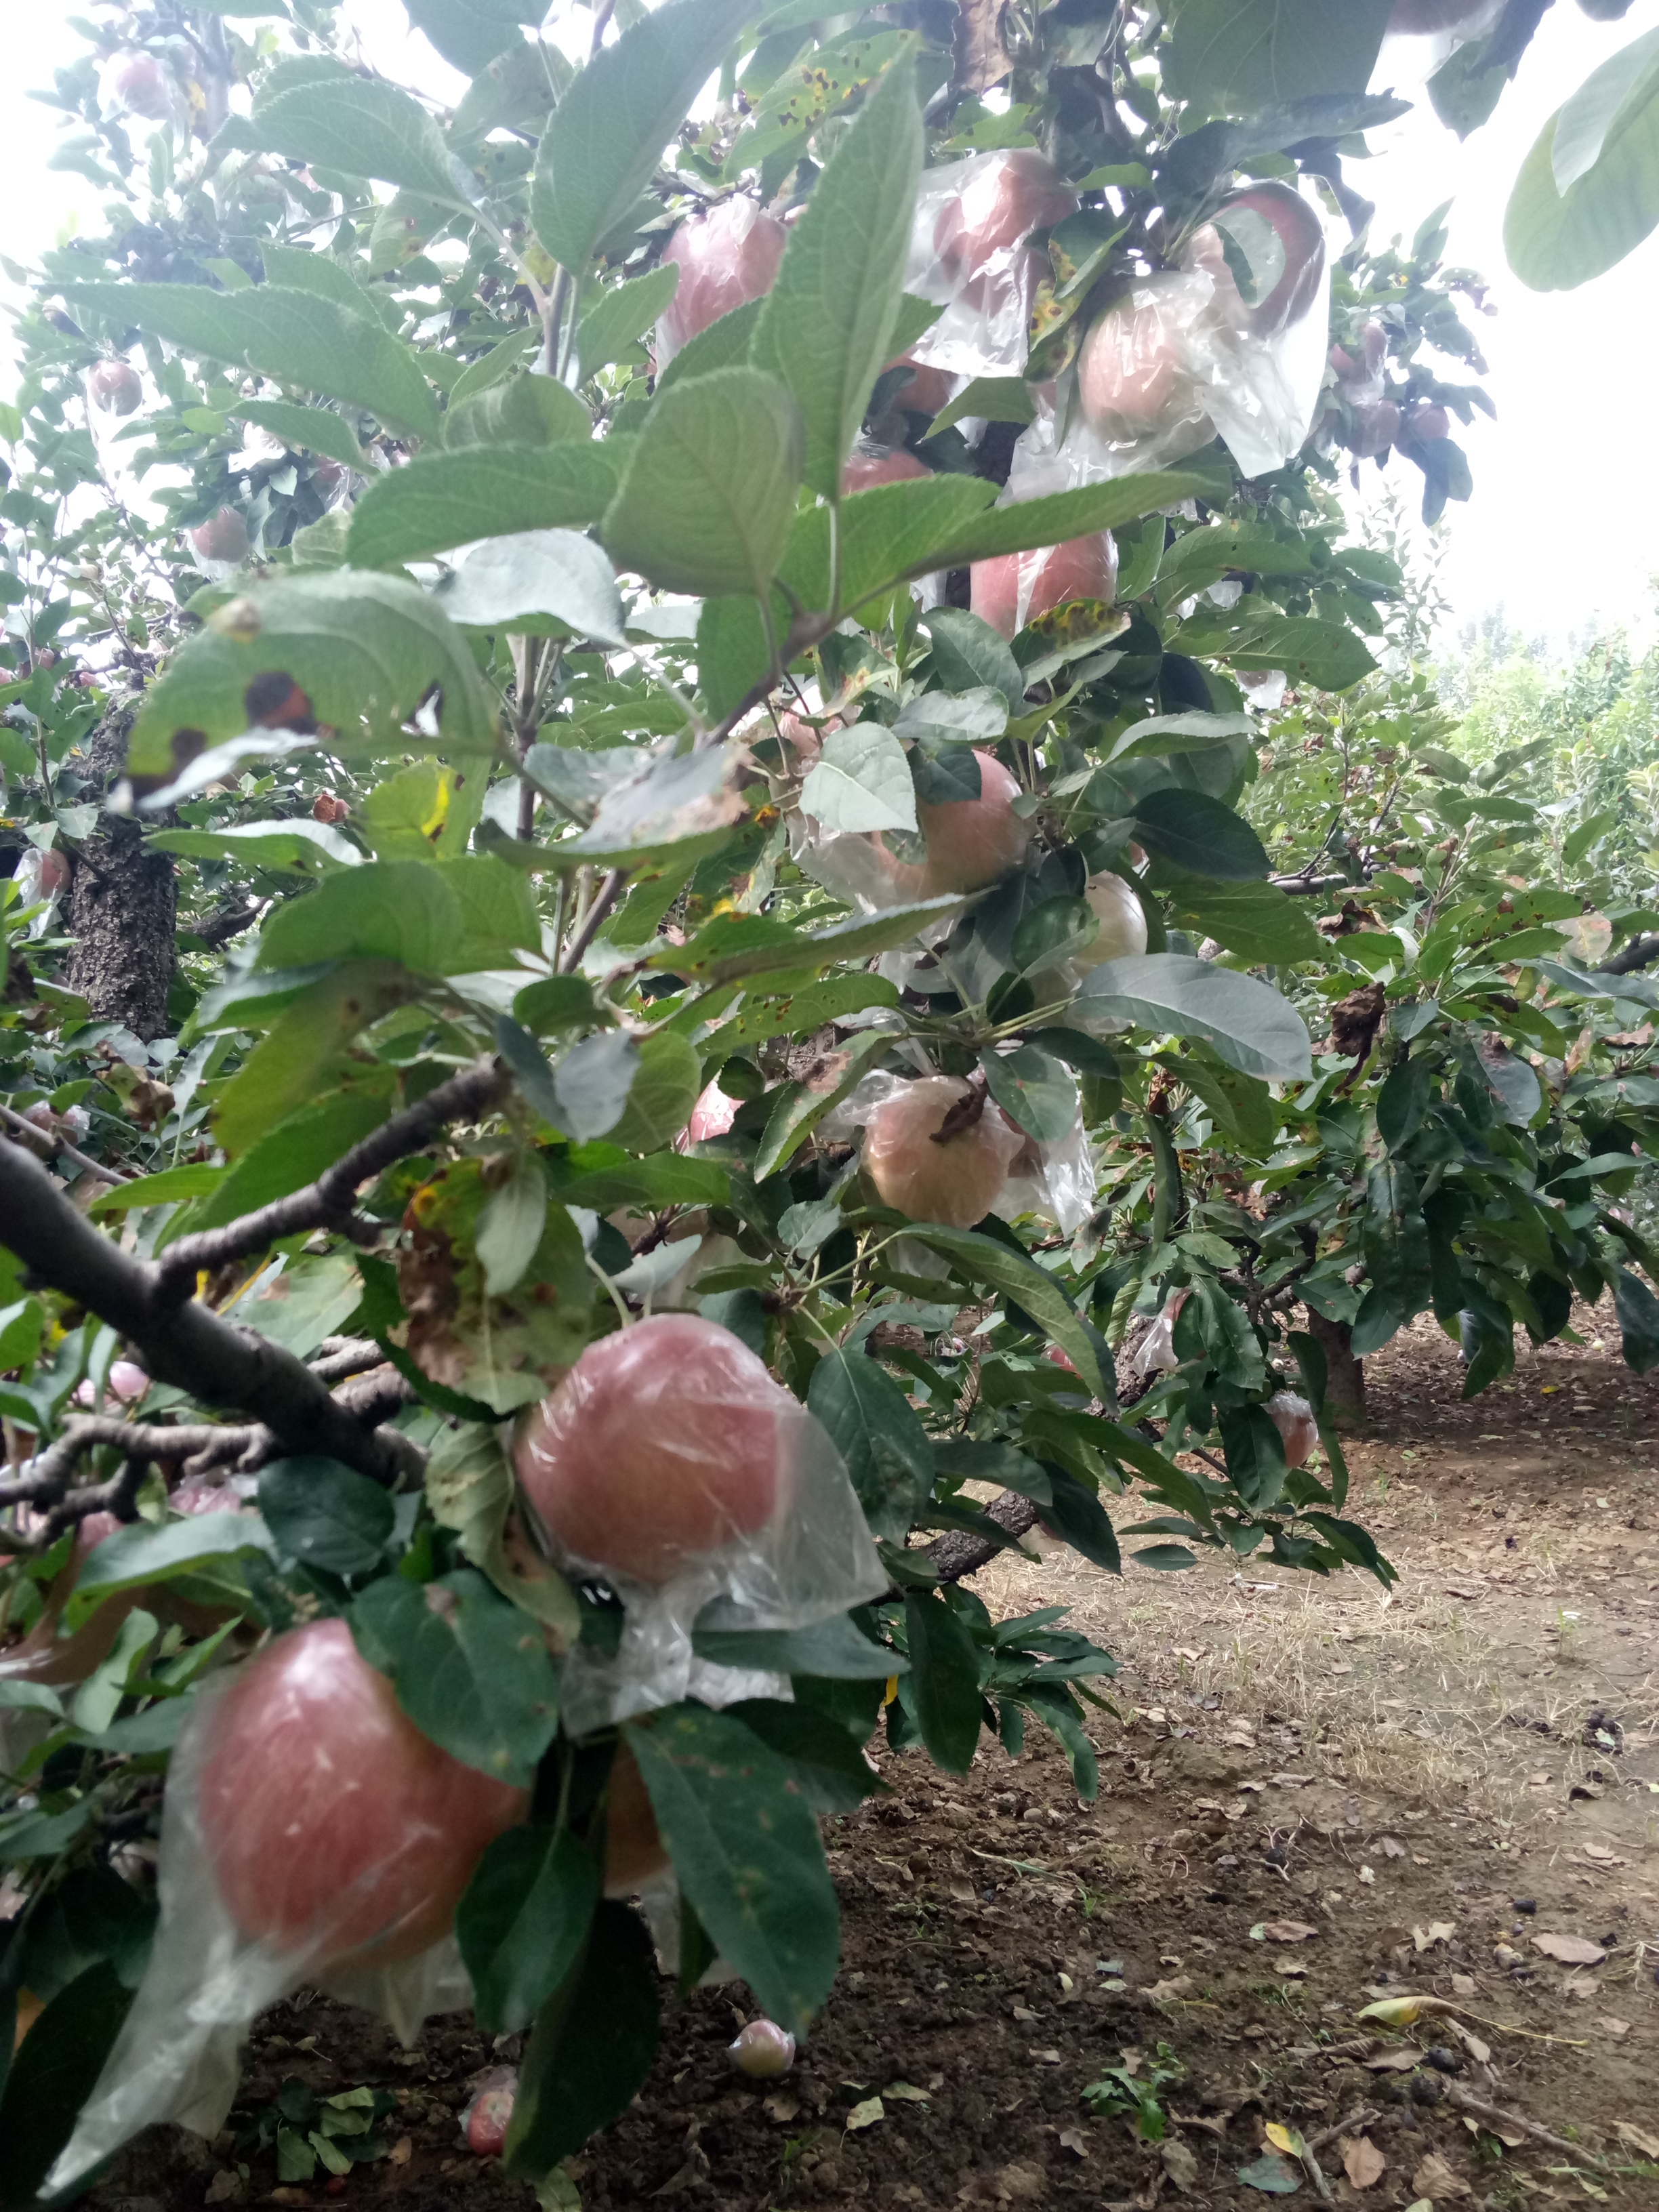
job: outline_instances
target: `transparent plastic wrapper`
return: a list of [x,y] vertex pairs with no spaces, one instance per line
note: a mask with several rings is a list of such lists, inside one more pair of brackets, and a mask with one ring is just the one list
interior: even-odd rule
[[1013,808],[1020,787],[1009,771],[989,750],[974,748],[981,787],[974,799],[929,802],[918,797],[915,809],[921,844],[913,858],[890,846],[887,831],[854,833],[829,830],[803,805],[789,816],[791,855],[804,872],[844,899],[873,913],[939,896],[983,890],[1024,860],[1031,841],[1030,826]]
[[1027,356],[1029,315],[1046,260],[1023,243],[1031,231],[1056,223],[1075,209],[1075,198],[1035,149],[1023,149],[975,155],[924,172],[917,198],[905,288],[945,310],[908,356],[919,365],[969,376],[1018,374]]
[[1115,601],[1118,572],[1116,548],[1110,533],[1103,531],[1080,538],[975,562],[970,569],[971,610],[1009,641],[1028,624],[1053,608],[1077,600]]
[[1181,1364],[1173,1346],[1173,1328],[1190,1291],[1185,1288],[1173,1291],[1139,1346],[1129,1364],[1133,1372],[1144,1378],[1158,1372],[1173,1371]]
[[1304,1465],[1318,1443],[1317,1422],[1310,1402],[1297,1394],[1280,1389],[1266,1401],[1263,1409],[1279,1431],[1283,1442],[1287,1467],[1294,1468]]
[[694,1695],[714,1705],[771,1691],[772,1680],[709,1667],[692,1654],[693,1623],[724,1630],[792,1629],[834,1616],[885,1589],[886,1578],[844,1466],[825,1431],[739,1338],[697,1315],[664,1313],[592,1343],[551,1395],[524,1417],[513,1454],[520,1488],[553,1558],[568,1575],[601,1580],[622,1599],[625,1617],[614,1655],[580,1643],[564,1661],[561,1707],[574,1735]]
[[789,235],[783,223],[751,198],[739,194],[682,223],[667,243],[661,258],[679,267],[680,276],[675,296],[657,322],[655,344],[656,368],[659,374],[689,341],[725,314],[771,290]]
[[19,856],[12,879],[15,887],[17,904],[25,908],[40,904],[44,908],[28,924],[27,935],[32,940],[43,937],[54,927],[61,900],[69,888],[70,876],[69,864],[64,854],[28,844]]
[[1075,392],[1063,424],[1040,387],[1037,417],[1016,444],[1008,496],[1026,499],[1168,465],[1220,435],[1247,477],[1282,467],[1304,444],[1313,428],[1325,372],[1328,328],[1328,270],[1322,228],[1316,210],[1287,186],[1257,185],[1221,210],[1236,224],[1250,220],[1259,242],[1275,233],[1283,257],[1283,271],[1261,300],[1248,303],[1238,289],[1216,224],[1205,224],[1190,239],[1179,267],[1141,276],[1094,322],[1079,355]]
[[1060,1143],[1044,1146],[1016,1127],[991,1102],[961,1133],[935,1146],[934,1135],[951,1108],[970,1096],[970,1086],[957,1078],[936,1075],[909,1078],[880,1069],[866,1075],[820,1125],[820,1135],[841,1142],[864,1130],[863,1165],[884,1201],[914,1219],[936,1221],[945,1226],[970,1227],[990,1212],[1012,1221],[1024,1213],[1040,1213],[1071,1234],[1092,1213],[1097,1185],[1093,1162],[1080,1119]]
[[1049,1218],[1062,1233],[1072,1236],[1088,1221],[1095,1211],[1097,1182],[1092,1152],[1079,1115],[1065,1138],[1049,1145],[1028,1137],[1014,1162],[995,1211],[1011,1219],[1027,1212]]
[[49,2190],[67,2188],[144,2125],[169,2119],[210,2137],[223,2124],[238,2087],[240,2045],[257,2013],[303,1982],[380,2014],[408,2043],[428,2014],[466,2005],[471,1991],[448,1929],[455,1905],[487,1843],[527,1814],[529,1796],[460,1764],[419,1733],[399,1711],[390,1683],[359,1656],[346,1623],[337,1618],[296,1628],[204,1687],[175,1747],[168,1772],[158,1873],[161,1922],[143,1984],[71,2139],[48,2177]]

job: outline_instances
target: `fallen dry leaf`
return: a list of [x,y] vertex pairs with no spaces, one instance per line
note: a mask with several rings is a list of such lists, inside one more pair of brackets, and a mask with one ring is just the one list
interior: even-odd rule
[[1491,2059],[1491,2048],[1483,2039],[1454,2018],[1449,2020],[1448,2024],[1451,2031],[1463,2045],[1478,2064],[1486,2064]]
[[1455,1973],[1451,1978],[1452,1987],[1455,1996],[1469,1997],[1477,1994],[1477,1983],[1472,1975]]
[[1284,1943],[1295,1943],[1310,1940],[1320,1932],[1316,1926],[1293,1920],[1276,1920],[1265,1923],[1262,1933],[1267,1940]]
[[1091,2153],[1089,2139],[1082,2130],[1075,2127],[1061,2131],[1058,2138],[1060,2146],[1079,2159],[1087,2159]]
[[1375,2072],[1409,2070],[1422,2062],[1423,2052],[1415,2047],[1406,2045],[1393,2047],[1376,2052],[1361,2062],[1367,2070]]
[[1158,1981],[1146,1991],[1147,1997],[1153,2002],[1164,2002],[1183,1995],[1194,1986],[1191,1976],[1182,1974]]
[[1384,1856],[1392,1858],[1406,1856],[1406,1846],[1395,1838],[1385,1836],[1380,1839],[1380,1848]]
[[1358,2191],[1374,2185],[1386,2170],[1387,2160],[1367,2136],[1358,2138],[1345,2138],[1342,2144],[1343,2165],[1349,2183]]
[[1266,2123],[1263,2130],[1268,2142],[1274,2148],[1290,2156],[1300,2159],[1305,2148],[1304,2141],[1298,2129],[1279,2123]]
[[410,2162],[413,2150],[412,2139],[406,2136],[398,2138],[387,2154],[388,2163],[394,2166],[402,2166]]
[[1164,2172],[1176,2190],[1184,2195],[1194,2194],[1200,2185],[1198,2160],[1189,2147],[1177,2139],[1166,2139],[1161,2146],[1160,2155]]
[[1196,2128],[1213,2135],[1219,2141],[1225,2142],[1231,2113],[1217,2116],[1185,2115],[1171,2112],[1170,2118],[1179,2125],[1184,2128]]
[[1431,1948],[1437,1942],[1451,1941],[1456,1934],[1455,1923],[1443,1921],[1431,1921],[1425,1929],[1420,1926],[1413,1926],[1413,1935],[1415,1949],[1419,1954]]
[[1535,1933],[1533,1939],[1535,1948],[1547,1955],[1562,1963],[1571,1965],[1598,1966],[1605,1961],[1607,1954],[1600,1945],[1582,1937],[1547,1931]]
[[890,2083],[882,2093],[884,2099],[921,2104],[929,2102],[928,2093],[902,2080]]
[[1437,2205],[1445,2198],[1468,2197],[1473,2193],[1469,2185],[1459,2177],[1443,2157],[1432,2153],[1423,2158],[1413,2173],[1411,2186],[1417,2196],[1428,2197]]
[[1043,2175],[1035,2167],[1017,2164],[1010,2164],[1000,2169],[995,2177],[998,2201],[1006,2203],[1035,2203],[1042,2202],[1046,2193],[1046,2185]]
[[1620,2142],[1648,2158],[1659,2161],[1659,2135],[1645,2132],[1629,2122],[1620,2120],[1615,2124],[1615,2132]]
[[1603,2033],[1614,2040],[1620,2040],[1629,2033],[1631,2022],[1611,2015],[1601,2015],[1593,2023]]
[[854,2106],[848,2114],[845,2123],[846,2129],[854,2131],[863,2130],[882,2121],[885,2116],[884,2107],[879,2095],[865,2100]]
[[799,2099],[789,2092],[779,2091],[764,2098],[763,2108],[770,2119],[779,2124],[787,2124],[797,2118],[801,2109]]

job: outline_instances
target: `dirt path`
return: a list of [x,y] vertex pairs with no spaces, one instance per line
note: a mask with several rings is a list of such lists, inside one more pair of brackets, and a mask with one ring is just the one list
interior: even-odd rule
[[[739,2087],[724,2061],[740,1992],[703,1991],[671,2018],[659,2066],[637,2105],[572,2171],[592,2212],[663,2198],[733,2209],[810,2204],[1263,2205],[1268,2182],[1317,2203],[1316,2182],[1266,2131],[1300,2130],[1335,2202],[1379,2206],[1656,2202],[1659,2173],[1659,1377],[1633,1378],[1584,1316],[1585,1345],[1524,1354],[1512,1379],[1465,1407],[1454,1347],[1422,1322],[1372,1364],[1373,1434],[1352,1449],[1352,1504],[1401,1571],[1396,1589],[1207,1563],[1181,1575],[1004,1559],[978,1583],[1000,1615],[1060,1601],[1122,1658],[1118,1718],[1091,1721],[1103,1763],[1099,1802],[1080,1808],[1059,1751],[1038,1735],[1020,1763],[988,1747],[966,1778],[939,1778],[918,1757],[880,1756],[897,1795],[828,1826],[845,1917],[845,1972],[807,2053],[781,2084]],[[493,2053],[465,2021],[436,2021],[410,2053],[361,2018],[321,2002],[278,2008],[257,2041],[236,2124],[248,2125],[292,2075],[325,2094],[368,2081],[398,2096],[383,2130],[392,2154],[330,2187],[334,2200],[420,2212],[531,2204],[533,2199],[458,2148],[456,2116]],[[166,2136],[137,2147],[100,2200],[149,2212],[208,2201],[325,2202],[322,2186],[274,2188],[274,2166],[243,2137],[191,2160]],[[1370,2001],[1419,1995],[1455,2002],[1468,2032],[1436,2015],[1380,2037],[1354,2015]],[[1138,2132],[1130,2084],[1152,2088],[1161,2142]],[[1548,2130],[1555,2144],[1469,2108],[1468,2098]],[[1117,2110],[1081,2094],[1119,2068]]]

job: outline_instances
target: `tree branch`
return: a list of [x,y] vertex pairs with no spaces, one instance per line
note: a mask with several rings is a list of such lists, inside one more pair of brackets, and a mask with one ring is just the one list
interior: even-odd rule
[[120,1185],[132,1179],[126,1174],[93,1159],[61,1137],[53,1134],[9,1108],[0,1106],[0,1123],[15,1137],[43,1146],[46,1158],[64,1158],[85,1172],[89,1172],[106,1182]]
[[[921,1553],[935,1565],[941,1582],[956,1583],[988,1564],[1004,1548],[989,1539],[969,1531],[946,1531]],[[985,1509],[988,1516],[1012,1538],[1021,1537],[1035,1525],[1040,1514],[1036,1503],[1019,1493],[1010,1491],[1003,1492]]]
[[1602,963],[1595,972],[1619,975],[1630,974],[1647,966],[1659,957],[1659,934],[1635,938],[1616,954]]
[[573,973],[580,964],[580,959],[611,911],[626,880],[627,871],[617,868],[608,871],[568,946],[560,957],[557,971],[562,974]]
[[816,646],[836,627],[834,617],[825,613],[795,617],[780,653],[778,668],[751,687],[734,709],[715,727],[698,736],[695,749],[702,751],[724,741],[752,709],[764,702],[787,672],[791,662]]
[[129,1255],[88,1221],[58,1192],[41,1166],[15,1146],[0,1144],[0,1217],[6,1243],[38,1282],[51,1285],[92,1310],[131,1343],[147,1372],[206,1403],[246,1411],[266,1424],[288,1450],[332,1457],[390,1487],[398,1482],[407,1463],[397,1443],[365,1428],[300,1359],[271,1342],[231,1325],[194,1300],[182,1305],[162,1291],[159,1267]]
[[350,1221],[356,1191],[362,1183],[422,1146],[447,1123],[478,1120],[502,1097],[510,1080],[499,1062],[491,1058],[452,1078],[353,1147],[313,1183],[223,1226],[181,1238],[168,1248],[155,1270],[155,1296],[162,1304],[180,1303],[188,1295],[199,1271],[211,1272],[295,1235],[321,1228],[345,1229]]

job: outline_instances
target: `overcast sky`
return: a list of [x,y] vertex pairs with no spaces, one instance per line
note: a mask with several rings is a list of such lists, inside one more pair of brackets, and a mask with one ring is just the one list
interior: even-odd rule
[[[1378,203],[1377,233],[1410,232],[1441,201],[1451,199],[1449,258],[1489,277],[1495,316],[1478,319],[1498,422],[1480,421],[1467,441],[1477,483],[1473,502],[1449,508],[1450,547],[1443,575],[1456,627],[1502,605],[1517,626],[1564,641],[1569,633],[1619,622],[1652,635],[1659,550],[1652,520],[1659,499],[1659,443],[1653,433],[1652,362],[1659,333],[1659,234],[1605,276],[1571,294],[1532,295],[1509,273],[1502,251],[1503,210],[1515,173],[1550,112],[1599,62],[1659,21],[1659,0],[1637,0],[1621,23],[1592,22],[1572,0],[1556,0],[1493,120],[1463,145],[1438,125],[1426,102],[1373,140],[1378,158],[1349,171],[1356,186]],[[56,8],[9,9],[6,85],[0,92],[0,203],[7,209],[6,251],[23,258],[78,222],[97,222],[98,193],[85,179],[45,167],[57,137],[55,112],[23,96],[82,50]],[[349,0],[344,13],[362,25],[367,52],[394,76],[453,98],[459,81],[408,27],[398,0]],[[1391,463],[1390,477],[1414,505],[1422,480],[1407,464]]]

